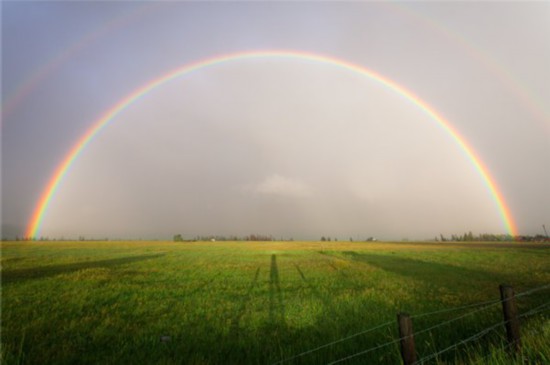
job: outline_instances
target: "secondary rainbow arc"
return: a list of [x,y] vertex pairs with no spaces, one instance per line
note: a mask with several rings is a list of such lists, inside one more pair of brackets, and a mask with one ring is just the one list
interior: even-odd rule
[[334,57],[298,51],[278,50],[269,50],[267,51],[250,51],[222,55],[200,60],[175,69],[149,82],[131,93],[105,112],[86,132],[74,145],[55,170],[36,205],[26,231],[26,237],[32,238],[39,236],[42,222],[52,199],[55,195],[63,179],[78,156],[97,134],[119,115],[123,111],[149,92],[169,81],[198,70],[227,62],[258,58],[278,58],[308,60],[335,66],[342,69],[357,73],[382,84],[408,100],[426,113],[446,132],[450,135],[462,150],[478,172],[489,191],[495,203],[508,234],[517,235],[517,230],[510,211],[488,170],[474,151],[452,125],[432,107],[404,87],[391,80],[364,67]]

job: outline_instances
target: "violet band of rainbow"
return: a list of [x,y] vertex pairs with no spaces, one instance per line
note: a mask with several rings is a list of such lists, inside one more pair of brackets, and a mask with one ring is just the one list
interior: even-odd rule
[[451,136],[473,165],[485,184],[495,204],[507,233],[513,236],[517,236],[517,229],[513,220],[510,210],[489,171],[480,158],[451,124],[432,107],[404,87],[391,80],[364,67],[333,57],[299,51],[283,50],[267,50],[265,51],[250,51],[227,54],[200,60],[175,69],[149,82],[131,93],[105,112],[102,117],[95,121],[91,127],[74,145],[58,166],[44,189],[29,221],[26,232],[26,237],[35,238],[39,236],[42,222],[49,206],[59,187],[61,182],[79,155],[98,133],[112,121],[119,114],[149,92],[169,81],[199,70],[227,62],[258,58],[277,58],[307,60],[326,64],[356,73],[378,82],[387,87],[411,102],[433,119],[439,127]]

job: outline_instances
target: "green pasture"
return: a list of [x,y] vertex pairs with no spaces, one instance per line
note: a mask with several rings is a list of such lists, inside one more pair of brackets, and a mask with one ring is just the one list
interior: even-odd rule
[[[498,284],[511,284],[517,293],[550,284],[550,246],[542,244],[451,243],[255,242],[3,242],[1,256],[2,271],[1,354],[3,364],[271,364],[389,322],[378,329],[289,360],[285,364],[326,364],[394,340],[398,337],[396,314],[402,311],[416,315],[499,299]],[[414,337],[419,358],[435,353],[502,321],[501,306],[497,303],[486,308],[477,306],[413,318],[415,332],[435,327]],[[550,312],[542,306],[550,299],[550,287],[516,299],[521,314],[538,307],[546,310],[521,318],[524,337],[524,356],[534,363],[550,361]],[[441,354],[430,363],[506,363],[504,328],[497,328],[478,339]],[[342,362],[346,364],[400,364],[399,345],[395,343]],[[461,316],[458,320],[445,324],[449,320]]]

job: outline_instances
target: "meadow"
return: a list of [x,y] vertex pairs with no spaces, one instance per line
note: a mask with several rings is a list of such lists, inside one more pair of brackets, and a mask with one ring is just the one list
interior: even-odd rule
[[[396,314],[403,311],[413,316],[416,346],[419,359],[456,345],[425,363],[509,363],[504,332],[498,287],[502,283],[511,284],[517,293],[544,288],[516,298],[520,314],[542,308],[531,316],[522,317],[522,336],[524,357],[515,362],[550,363],[550,314],[548,305],[550,277],[550,244],[492,243],[272,242],[1,242],[2,292],[1,355],[4,364],[327,364],[384,344],[390,344],[338,363],[347,364],[400,364],[399,344],[392,341],[398,338]],[[459,342],[495,325],[494,329],[467,343]]]

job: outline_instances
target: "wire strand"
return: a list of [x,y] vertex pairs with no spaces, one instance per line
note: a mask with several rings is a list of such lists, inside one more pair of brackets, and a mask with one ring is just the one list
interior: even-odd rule
[[428,332],[434,329],[448,324],[464,318],[485,310],[500,302],[495,302],[495,303],[488,305],[484,307],[467,313],[462,315],[440,323],[420,331],[414,333],[414,335],[418,335],[423,333]]
[[500,323],[484,329],[481,331],[442,350],[427,356],[419,360],[416,364],[422,364],[427,361],[437,357],[442,354],[455,348],[461,345],[478,339],[490,332],[501,326],[507,322],[500,322]]
[[400,338],[386,343],[354,354],[338,360],[330,363],[328,365],[336,364],[367,353],[389,345],[399,342],[404,339],[420,334],[430,331],[434,329],[455,321],[471,315],[478,312],[482,311],[499,302],[496,302],[492,304],[452,319],[438,324],[428,328],[415,333],[411,335],[402,337]]
[[283,364],[284,363],[293,360],[297,358],[317,351],[324,348],[346,341],[353,338],[376,330],[387,326],[394,323],[394,321],[389,321],[384,323],[368,329],[354,334],[338,340],[325,344],[309,350],[303,352],[288,358],[286,358],[275,363],[273,365]]
[[[530,316],[547,310],[550,309],[550,301],[538,306],[523,314],[519,315],[520,318]],[[547,307],[549,308],[544,308]],[[540,309],[543,308],[545,309]]]
[[425,317],[431,315],[444,313],[461,310],[485,305],[490,304],[494,304],[500,302],[500,300],[492,300],[488,301],[478,303],[475,303],[458,307],[451,308],[438,310],[434,311],[411,316],[410,318],[413,319]]
[[[462,306],[418,314],[410,317],[411,319],[415,319],[437,314],[445,313],[483,306],[483,307],[451,319],[414,333],[416,335],[425,333],[437,328],[485,310],[499,303],[502,303],[514,299],[512,297],[501,300],[493,300],[470,304]],[[387,326],[395,322],[389,321],[379,325],[351,335],[308,350],[298,354],[281,360],[272,364],[273,365],[282,364],[295,359],[315,352],[320,350],[365,334]],[[393,343],[399,342],[402,338],[365,350],[345,358],[336,361],[329,364],[334,364],[375,350]],[[550,288],[550,284],[546,284],[541,286],[529,289],[523,292],[518,293],[513,296],[516,298],[526,296],[535,292]],[[520,316],[522,317],[534,314],[539,312],[531,313],[531,312],[549,304],[548,302]],[[540,310],[545,311],[546,309]]]
[[545,284],[547,285],[544,285],[534,288],[528,290],[514,295],[517,297],[520,297],[531,294],[535,292],[547,289],[550,289],[550,284]]
[[399,342],[400,340],[401,342],[401,338],[399,338],[399,339],[388,342],[368,349],[340,359],[329,363],[326,365],[333,365],[353,358],[376,350]]
[[[503,325],[506,325],[511,320],[507,320],[487,328],[475,334],[468,338],[450,346],[440,351],[433,354],[427,356],[419,360],[418,364],[422,364],[427,361],[432,359],[448,351],[461,345],[475,340]],[[518,317],[525,317],[533,315],[550,309],[550,301],[540,305],[521,315]],[[511,343],[506,346],[502,349],[504,349],[511,346],[515,343]]]

